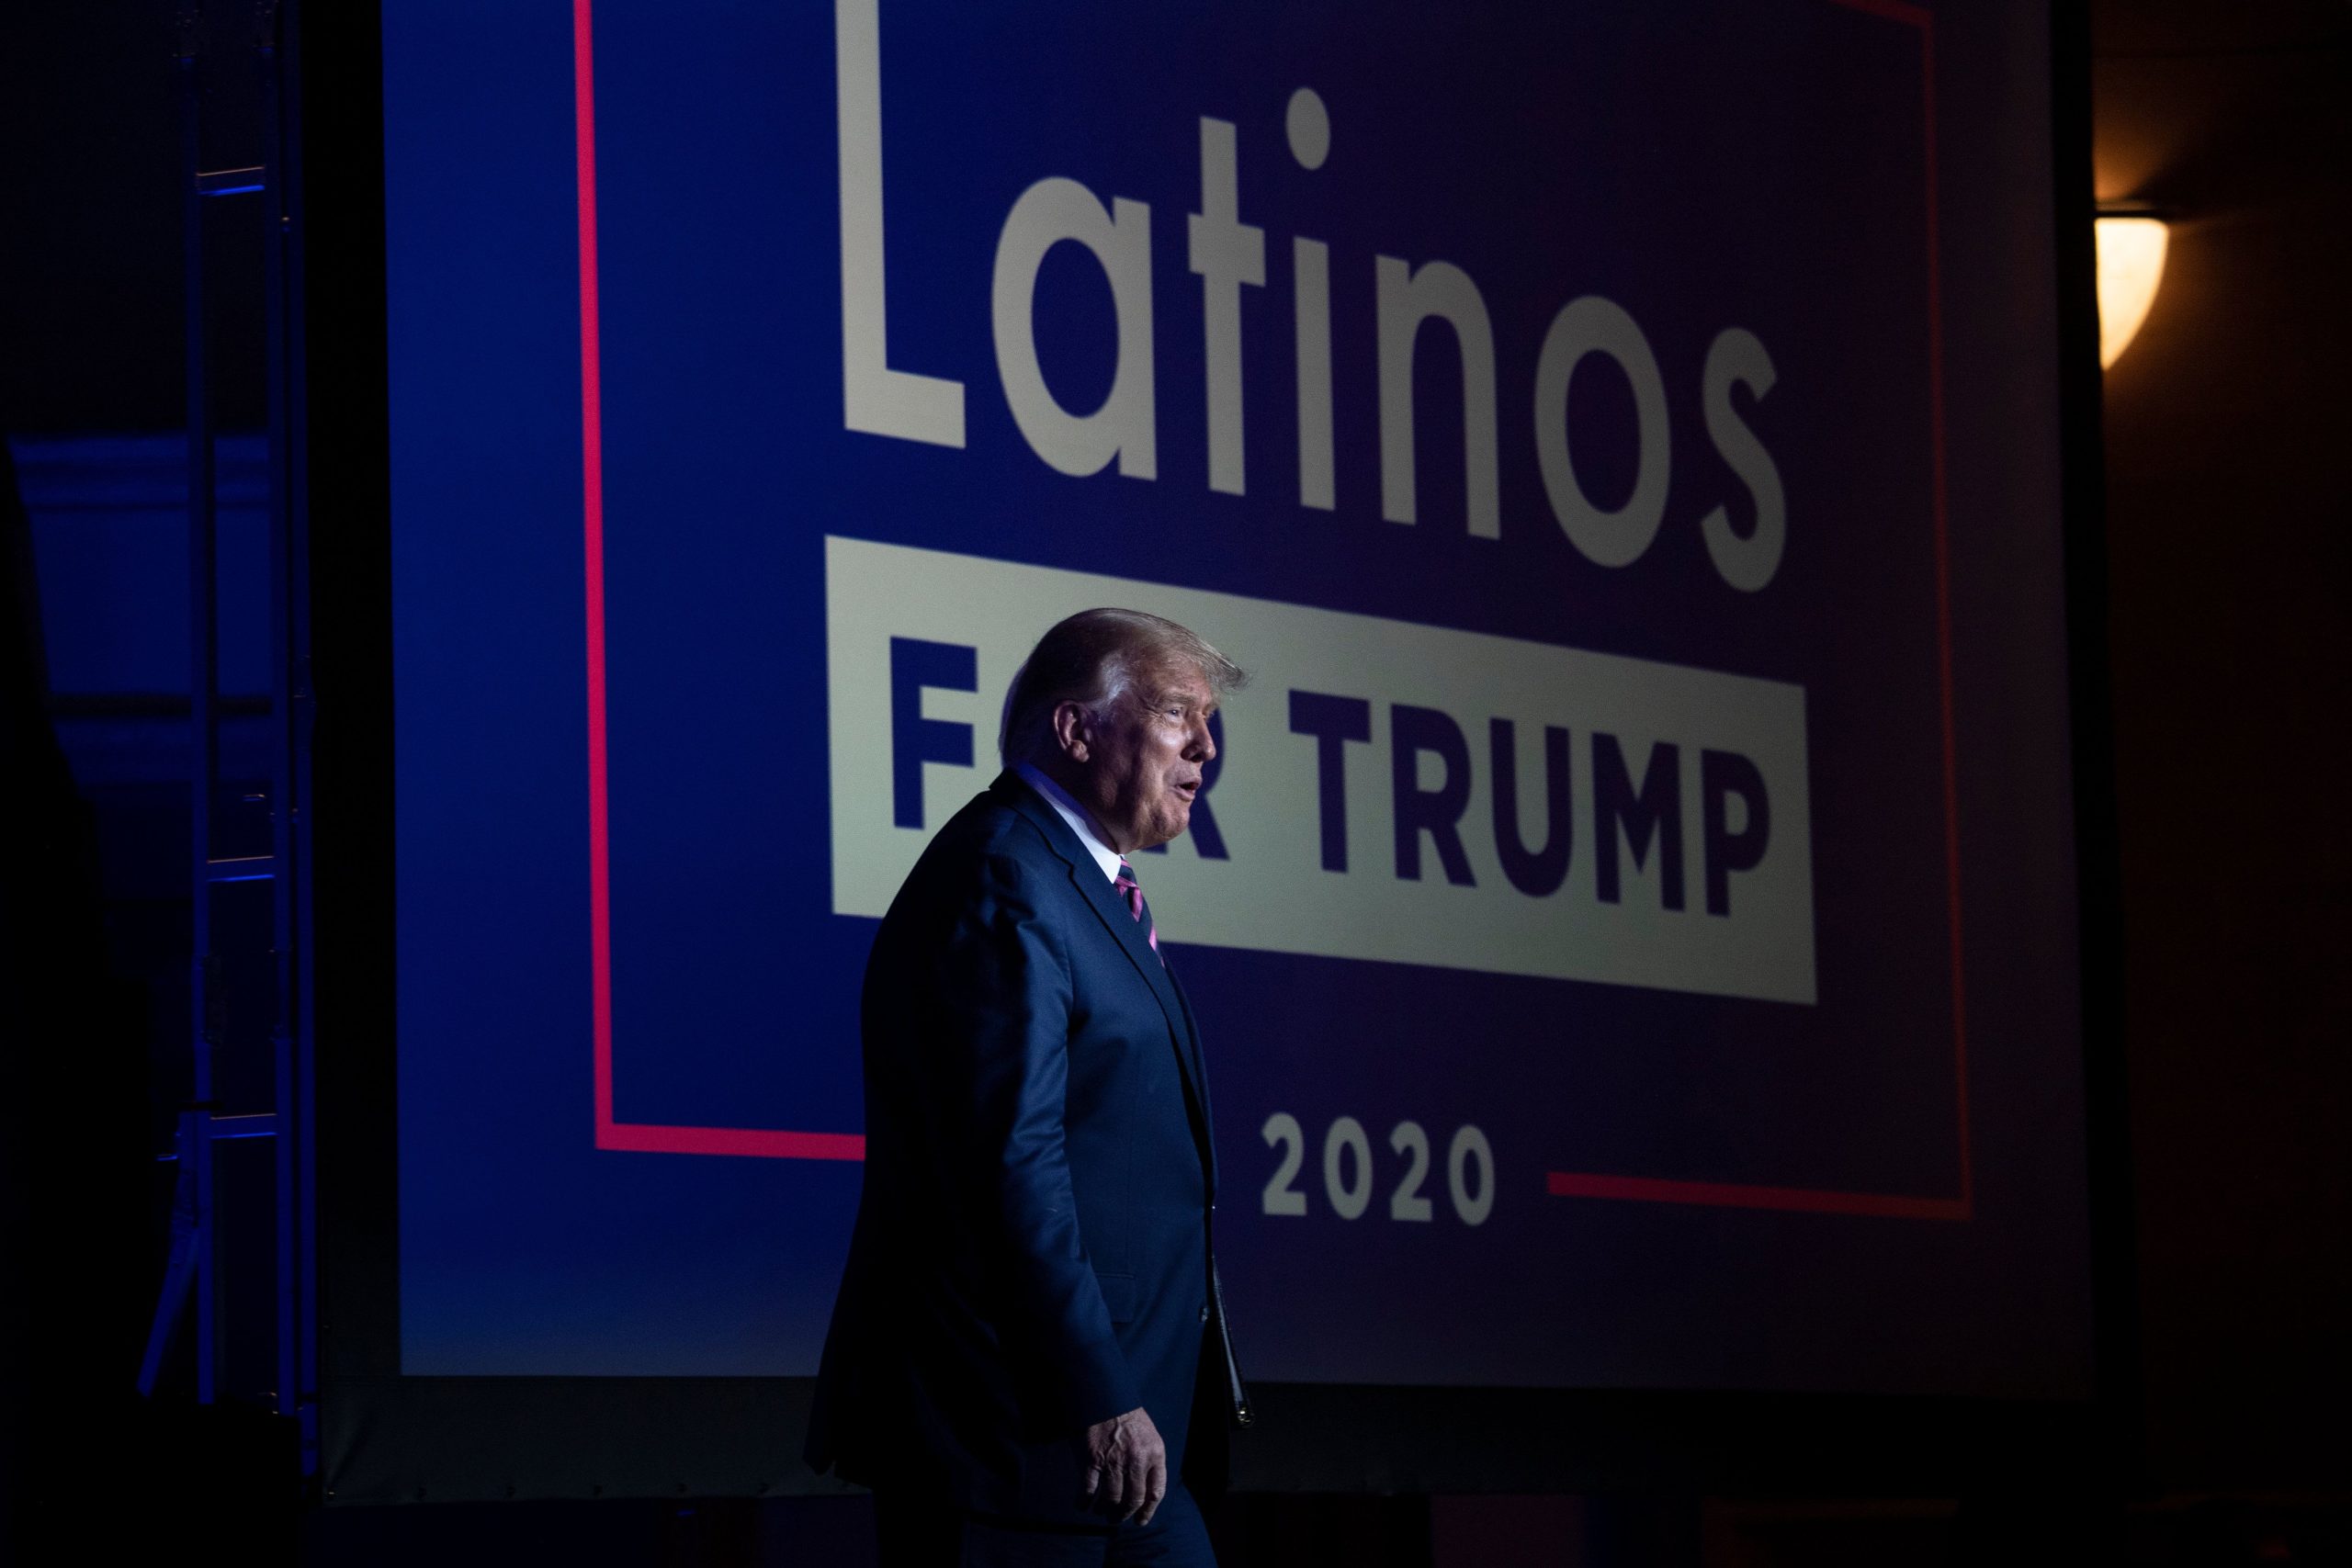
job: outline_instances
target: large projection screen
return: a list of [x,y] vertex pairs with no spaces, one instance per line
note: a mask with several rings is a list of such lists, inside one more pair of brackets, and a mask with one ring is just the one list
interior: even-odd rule
[[[1877,0],[1232,6],[387,2],[381,29],[390,464],[396,1179],[364,1407],[541,1410],[499,1439],[585,1456],[544,1485],[588,1492],[595,1441],[555,1414],[609,1389],[673,1415],[729,1390],[763,1449],[741,1474],[795,1487],[791,1411],[818,1359],[861,1178],[857,986],[876,923],[929,834],[995,774],[999,705],[1032,640],[1063,614],[1116,603],[1187,622],[1249,668],[1191,835],[1138,863],[1164,942],[1201,1015],[1223,1172],[1216,1240],[1245,1373],[1307,1406],[1337,1391],[1612,1392],[2070,1405],[2091,1395],[2092,1338],[2045,6]],[[329,1444],[346,1495],[401,1494],[387,1427],[347,1417]],[[488,1438],[431,1477],[436,1495],[497,1493]],[[1363,1460],[1393,1484],[1422,1474],[1393,1452]]]

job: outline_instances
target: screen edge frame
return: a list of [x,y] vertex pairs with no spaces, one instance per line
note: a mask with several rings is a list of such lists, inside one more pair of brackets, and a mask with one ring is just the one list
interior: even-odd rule
[[[797,1454],[812,1379],[413,1378],[400,1371],[389,448],[380,5],[302,7],[298,84],[302,146],[308,502],[314,682],[314,956],[317,1079],[318,1359],[323,1499],[331,1504],[500,1498],[820,1495],[854,1489],[807,1470]],[[2107,642],[2108,603],[2090,172],[2090,17],[2082,0],[2052,0],[2048,15],[2064,560],[2094,1313],[2095,1389],[2088,1402],[1710,1392],[1452,1389],[1270,1383],[1254,1391],[1266,1421],[1237,1442],[1236,1487],[1265,1492],[1559,1492],[1668,1487],[1717,1493],[1943,1495],[2082,1472],[2103,1457],[2136,1464],[2140,1403],[2121,1004],[2120,897]]]

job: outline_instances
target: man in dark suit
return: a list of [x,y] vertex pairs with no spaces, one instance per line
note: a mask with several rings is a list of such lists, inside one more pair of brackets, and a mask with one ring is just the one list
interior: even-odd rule
[[862,1007],[867,1160],[851,1252],[823,1357],[807,1457],[874,1489],[884,1563],[1214,1563],[1193,1489],[1222,1485],[1227,1425],[1249,1422],[1210,1247],[1216,1173],[1207,1088],[1195,1023],[1126,855],[1181,835],[1215,750],[1209,717],[1243,671],[1185,627],[1139,612],[1104,609],[1076,615],[1047,631],[1012,684],[1000,742],[1007,771],[940,829],[885,916],[868,963]]

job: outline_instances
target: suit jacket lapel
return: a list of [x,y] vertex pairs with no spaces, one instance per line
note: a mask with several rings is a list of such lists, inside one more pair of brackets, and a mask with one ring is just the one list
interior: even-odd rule
[[1202,1144],[1206,1147],[1207,1101],[1193,1051],[1190,1014],[1168,970],[1149,944],[1144,925],[1134,918],[1093,858],[1055,810],[1015,773],[1007,770],[991,786],[1000,797],[1038,827],[1069,870],[1074,887],[1124,951],[1160,1006],[1192,1105],[1197,1115]]

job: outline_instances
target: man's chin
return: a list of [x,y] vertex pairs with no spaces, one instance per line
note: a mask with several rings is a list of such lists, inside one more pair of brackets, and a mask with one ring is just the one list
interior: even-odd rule
[[1142,848],[1156,848],[1172,841],[1182,835],[1189,827],[1190,803],[1188,802],[1153,824],[1148,841]]

